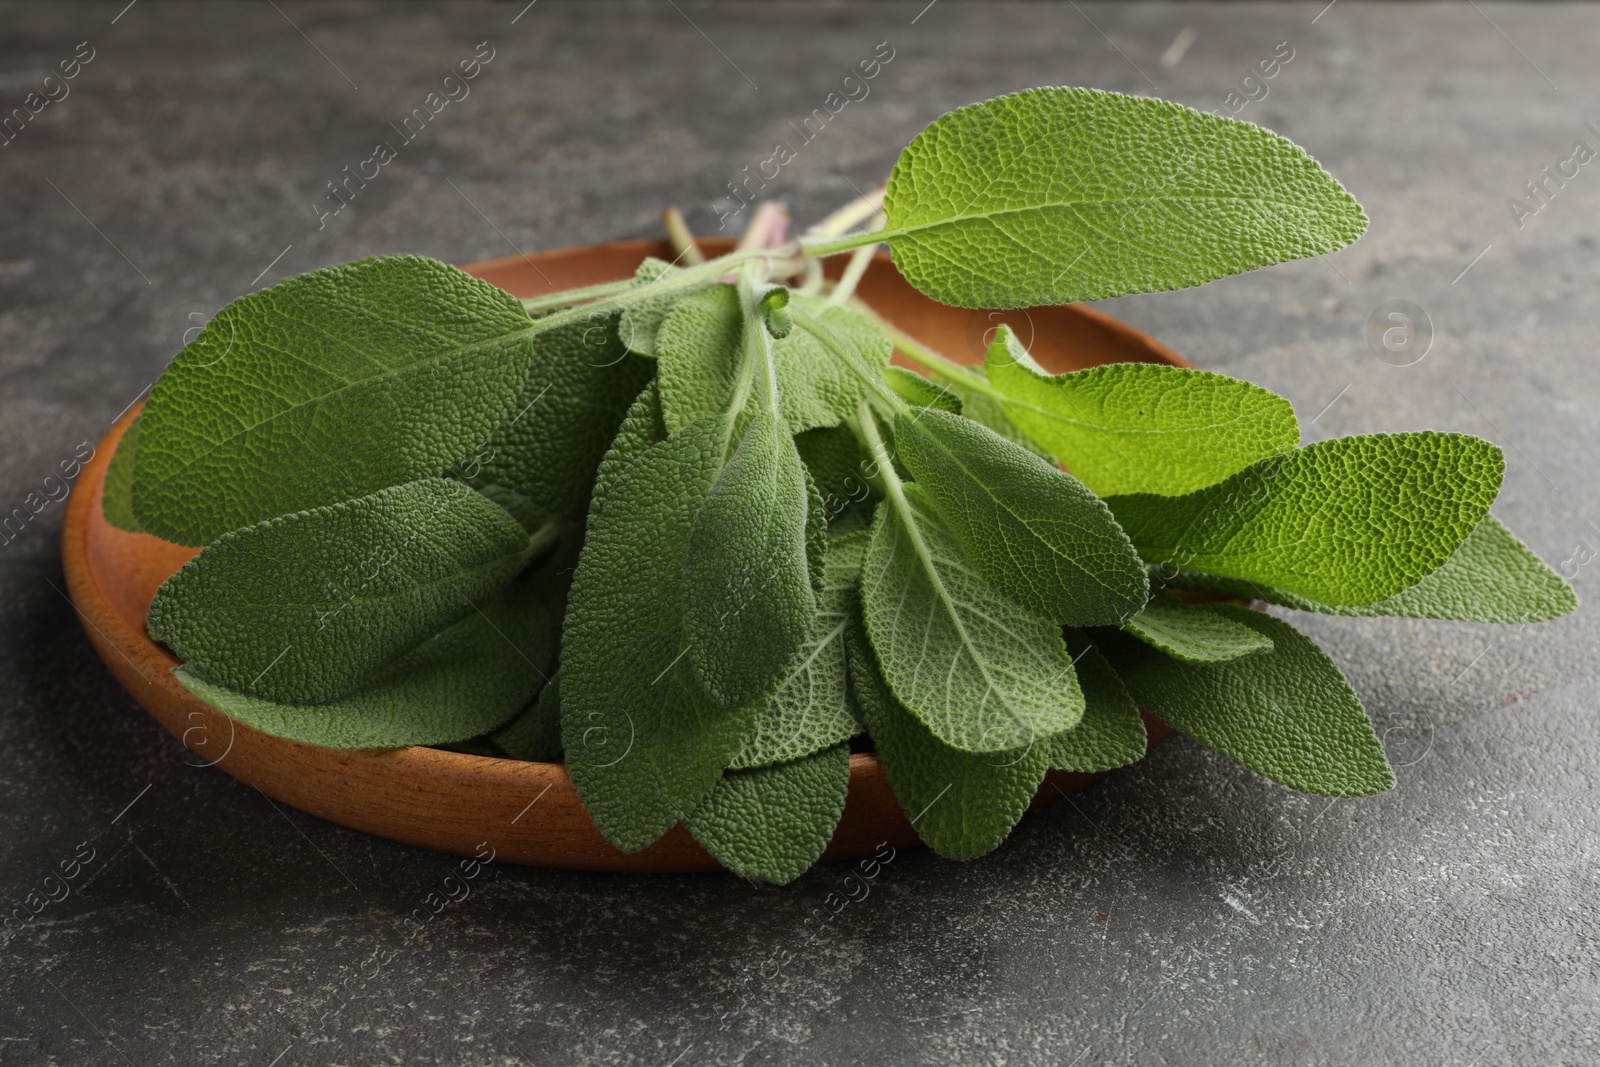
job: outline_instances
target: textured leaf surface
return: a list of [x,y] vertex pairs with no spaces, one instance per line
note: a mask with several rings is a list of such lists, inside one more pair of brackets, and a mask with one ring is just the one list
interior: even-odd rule
[[827,556],[825,580],[805,643],[792,659],[771,695],[761,698],[755,728],[729,766],[738,770],[795,760],[832,745],[847,741],[861,731],[847,687],[845,629],[858,609],[857,585],[867,541],[866,530],[834,539]]
[[1006,407],[988,391],[975,385],[971,378],[987,380],[982,366],[970,366],[965,374],[944,373],[937,370],[929,370],[929,380],[954,393],[960,399],[962,415],[992,430],[1004,438],[1054,463],[1058,460],[1049,450],[1022,430],[1011,418]]
[[683,822],[695,839],[725,867],[739,876],[783,885],[800,876],[822,855],[843,812],[849,777],[849,748],[841,744],[792,762],[725,774],[706,798]]
[[490,735],[490,740],[508,757],[528,761],[557,762],[562,759],[560,700],[560,672],[556,671],[539,690],[535,699],[513,718]]
[[317,703],[337,699],[373,677],[391,660],[499,591],[523,568],[538,544],[511,515],[459,482],[434,478],[396,486],[350,501],[275,518],[218,537],[157,590],[147,618],[148,631],[185,661],[191,674],[262,699],[290,703]]
[[107,468],[102,491],[102,510],[105,518],[113,527],[130,532],[144,532],[133,512],[132,503],[133,472],[142,413],[130,421],[122,436]]
[[964,751],[993,753],[1019,748],[1077,724],[1084,705],[1059,626],[1003,594],[983,578],[915,483],[903,487],[904,504],[888,501],[879,507],[863,566],[862,595],[866,626],[886,680],[897,698],[943,742]]
[[1272,648],[1271,640],[1256,630],[1236,622],[1210,604],[1188,605],[1167,593],[1157,592],[1139,615],[1128,620],[1122,627],[1129,634],[1179,660],[1191,663],[1223,663]]
[[883,677],[864,629],[858,624],[850,627],[850,674],[863,717],[897,799],[923,841],[939,855],[958,860],[974,858],[999,846],[1026,810],[1046,771],[1048,744],[1039,742],[1013,750],[978,754],[955,749],[940,740],[894,697]]
[[630,465],[653,445],[667,438],[667,432],[661,416],[657,384],[653,380],[643,387],[630,406],[597,469],[587,521],[592,524],[611,488]]
[[1005,396],[1003,406],[1014,424],[1062,461],[1086,485],[1100,495],[1143,493],[1181,495],[1209,486],[1261,460],[1296,448],[1300,431],[1290,402],[1248,382],[1207,372],[1155,364],[1119,363],[1051,376],[1038,367],[1008,328],[1001,327],[986,356],[987,380]]
[[520,580],[476,611],[404,654],[367,685],[328,704],[294,705],[260,699],[208,682],[183,666],[174,674],[191,692],[227,715],[274,736],[335,748],[373,748],[456,743],[480,736],[508,721],[544,683],[544,676],[553,670],[560,623],[560,603]]
[[274,516],[358,497],[381,488],[437,474],[468,458],[506,416],[528,374],[530,322],[516,298],[445,264],[414,256],[388,256],[312,271],[242,298],[223,308],[159,379],[143,412],[133,506],[142,526],[158,536],[187,545],[202,545],[220,534]]
[[802,462],[782,419],[769,409],[756,413],[696,515],[680,581],[688,659],[706,694],[720,707],[735,707],[768,690],[804,642],[817,608],[808,566],[806,532],[810,507]]
[[1105,504],[1074,477],[973,421],[935,408],[895,419],[895,441],[899,455],[984,578],[1012,598],[1059,623],[1076,626],[1116,624],[1139,611],[1149,595],[1144,565]]
[[1363,708],[1335,664],[1313,642],[1279,619],[1234,605],[1216,605],[1216,610],[1270,638],[1274,649],[1226,663],[1203,665],[1185,664],[1117,632],[1096,634],[1095,639],[1136,701],[1200,743],[1272,779],[1297,790],[1331,796],[1363,796],[1392,787],[1395,779]]
[[[647,357],[656,357],[656,341],[661,325],[677,300],[695,290],[678,289],[658,296],[647,297],[629,305],[621,314],[618,332],[622,344],[635,353]],[[642,288],[649,287],[662,279],[677,273],[680,269],[656,257],[647,257],[636,271],[634,277],[635,286]]]
[[1180,576],[1186,585],[1257,597],[1273,603],[1309,611],[1350,616],[1396,616],[1515,624],[1544,621],[1565,615],[1577,607],[1577,598],[1571,587],[1496,517],[1489,513],[1440,568],[1401,592],[1364,606],[1326,604],[1266,585],[1188,574]]
[[700,691],[687,664],[679,585],[696,516],[722,465],[721,420],[710,420],[688,427],[650,448],[628,465],[606,492],[603,508],[592,514],[573,584],[563,635],[561,694],[562,733],[568,771],[590,816],[607,839],[624,851],[637,851],[655,840],[697,805],[710,790],[753,727],[754,708],[719,711]]
[[1147,733],[1137,707],[1116,673],[1098,650],[1081,634],[1070,630],[1067,635],[1068,647],[1074,658],[1075,670],[1085,698],[1085,712],[1078,725],[1042,742],[1050,769],[1089,773],[1114,769],[1141,759],[1147,748]]
[[[720,284],[678,301],[661,327],[657,345],[662,408],[665,421],[671,433],[697,419],[725,411],[736,388],[744,350],[743,317],[736,289]],[[772,343],[781,411],[792,433],[838,424],[851,414],[869,388],[850,364],[807,330],[795,330]],[[886,366],[893,345],[871,320],[848,308],[829,307],[819,298],[796,294],[789,306],[826,331],[836,344],[847,345],[871,367]]]
[[934,121],[904,149],[891,175],[884,206],[889,220],[879,236],[890,243],[896,268],[920,291],[942,302],[964,307],[1001,308],[1054,304],[1190,286],[1282,261],[1325,253],[1346,246],[1365,231],[1367,219],[1352,197],[1303,150],[1266,129],[1159,100],[1078,88],[1038,88],[957,109]]
[[917,407],[932,407],[957,415],[961,414],[962,402],[959,394],[946,385],[902,367],[890,366],[883,369],[883,380],[905,401]]
[[849,428],[840,426],[813,429],[795,436],[795,444],[823,502],[824,512],[830,525],[842,523],[851,528],[863,528],[869,523],[873,504],[879,495],[866,480],[862,463],[864,458],[857,440]]
[[633,399],[653,374],[649,361],[630,355],[616,338],[615,317],[597,322],[580,321],[533,336],[531,365],[509,416],[467,462],[458,466],[473,484],[498,484],[511,488],[545,511],[571,518],[584,516],[598,467]]
[[[1408,588],[1442,565],[1480,522],[1499,490],[1504,458],[1497,447],[1478,438],[1449,433],[1419,432],[1356,436],[1323,441],[1265,461],[1207,489],[1176,498],[1143,494],[1108,498],[1107,502],[1145,560],[1152,565],[1271,585],[1297,595],[1333,604],[1366,605]],[[1175,584],[1190,584],[1180,572]]]

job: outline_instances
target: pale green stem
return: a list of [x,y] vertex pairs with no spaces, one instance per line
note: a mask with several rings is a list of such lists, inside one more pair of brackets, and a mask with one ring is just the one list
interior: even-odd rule
[[[876,255],[879,246],[875,244],[861,246],[854,251],[839,282],[835,286],[828,302],[829,306],[842,306],[854,293],[860,281]],[[886,219],[880,212],[875,218],[869,229],[874,230],[881,228]]]
[[804,261],[805,280],[797,291],[807,295],[816,295],[822,291],[825,279],[820,261],[814,258],[806,257]]
[[759,308],[760,295],[755,291],[759,278],[755,264],[747,263],[739,271],[738,288],[744,320],[745,349],[741,363],[741,380],[733,403],[728,407],[731,414],[741,409],[750,392],[752,380],[757,372],[756,361],[760,362],[764,404],[777,416],[781,414],[779,408],[779,396],[772,342]]
[[[789,250],[756,249],[732,253],[714,260],[667,275],[648,285],[638,286],[630,282],[610,283],[621,287],[599,299],[562,310],[533,321],[521,333],[534,335],[600,314],[606,314],[634,303],[694,287],[717,277],[744,262],[777,258]],[[564,302],[570,301],[572,294],[583,290],[572,290],[567,293],[550,294],[550,297],[562,297]]]
[[836,237],[870,217],[882,206],[886,190],[884,186],[879,186],[873,191],[843,205],[809,230],[806,236],[827,237]]
[[625,290],[634,284],[631,278],[521,299],[524,309],[530,312],[576,303],[616,294]]
[[[904,495],[903,483],[894,469],[893,462],[868,402],[864,399],[858,402],[855,418],[851,420],[852,429],[856,431],[858,438],[866,447],[885,494],[908,521],[911,517],[909,504]],[[909,521],[905,524],[915,532],[914,524]]]
[[670,243],[680,260],[690,265],[702,264],[707,260],[701,251],[681,212],[675,207],[668,207],[663,213],[662,222]]

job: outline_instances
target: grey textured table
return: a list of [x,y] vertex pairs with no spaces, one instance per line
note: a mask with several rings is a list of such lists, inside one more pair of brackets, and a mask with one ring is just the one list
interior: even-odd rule
[[[1545,1064],[1598,1062],[1596,610],[1529,628],[1297,617],[1328,645],[1369,707],[1401,779],[1389,795],[1345,803],[1291,794],[1178,737],[1072,801],[1027,818],[1001,851],[970,865],[904,852],[812,942],[802,925],[846,873],[822,867],[784,890],[718,877],[624,878],[494,866],[413,939],[396,924],[438,891],[455,860],[347,831],[283,808],[193,758],[140,712],[95,659],[62,592],[56,502],[0,550],[0,894],[9,913],[63,861],[87,855],[69,894],[5,937],[0,985],[0,1063],[997,1063]],[[1578,7],[1290,5],[745,5],[229,4],[0,4],[0,110],[10,113],[59,61],[93,54],[60,98],[0,147],[0,511],[19,505],[150,382],[193,326],[251,287],[326,263],[403,250],[455,261],[652,233],[662,205],[680,203],[700,232],[714,232],[725,184],[764,158],[881,41],[895,50],[888,67],[772,184],[807,219],[880,179],[907,137],[949,107],[1033,84],[1085,84],[1222,108],[1251,65],[1286,41],[1294,56],[1240,114],[1302,142],[1363,200],[1374,222],[1351,250],[1191,290],[1106,304],[1203,366],[1248,377],[1292,397],[1310,436],[1436,426],[1481,434],[1505,446],[1510,464],[1498,511],[1554,564],[1600,549],[1596,491],[1600,172],[1587,165],[1520,220],[1507,204],[1582,141],[1600,150],[1600,11]],[[465,99],[448,104],[340,214],[317,222],[327,183],[366,158],[480,41],[494,52]],[[1373,310],[1395,298],[1419,304],[1433,324],[1425,358],[1375,358],[1363,337]],[[1600,565],[1575,577],[1592,605]]]

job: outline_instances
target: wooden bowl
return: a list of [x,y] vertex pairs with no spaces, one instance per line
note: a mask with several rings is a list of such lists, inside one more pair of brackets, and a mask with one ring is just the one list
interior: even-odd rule
[[[63,561],[70,593],[92,644],[123,688],[206,765],[214,766],[288,805],[338,824],[406,843],[463,855],[494,853],[498,860],[552,867],[627,872],[690,872],[722,869],[680,824],[643,851],[625,855],[603,839],[582,806],[562,764],[515,761],[421,747],[381,750],[334,750],[270,736],[219,713],[184,689],[169,672],[179,662],[145,634],[144,617],[157,586],[198,551],[109,526],[99,506],[106,467],[136,407],[110,429],[83,470],[68,504],[63,535]],[[881,254],[860,283],[859,294],[903,330],[955,358],[980,361],[986,333],[1001,322],[1011,325],[1045,367],[1058,372],[1120,361],[1190,365],[1157,342],[1092,308],[1072,305],[1008,312],[967,311],[938,304],[913,290]],[[485,261],[463,269],[521,297],[628,277],[648,255],[672,257],[664,242],[636,240]],[[870,854],[886,842],[897,849],[920,843],[874,754],[853,754],[845,811],[822,861],[848,860]],[[1051,771],[1034,800],[1035,806],[1084,787],[1099,776]],[[1165,723],[1146,716],[1152,744],[1168,732]],[[730,242],[705,241],[707,252],[720,253]]]

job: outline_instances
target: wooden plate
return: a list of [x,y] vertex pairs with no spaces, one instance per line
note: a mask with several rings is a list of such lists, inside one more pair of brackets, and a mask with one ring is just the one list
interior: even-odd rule
[[[136,408],[126,413],[103,438],[69,500],[63,535],[63,561],[71,596],[92,644],[121,685],[162,725],[202,760],[282,802],[335,823],[406,843],[468,856],[491,848],[499,860],[561,868],[633,872],[719,871],[721,867],[680,825],[643,851],[625,855],[604,840],[585,812],[562,764],[497,759],[421,747],[386,750],[334,750],[277,738],[230,719],[191,695],[169,673],[178,661],[146,636],[143,620],[154,591],[196,551],[114,528],[103,519],[100,502],[106,467]],[[1073,305],[1007,312],[968,311],[937,304],[913,290],[880,254],[859,286],[860,294],[901,329],[955,358],[979,362],[987,333],[1002,322],[1010,324],[1044,367],[1057,372],[1116,362],[1188,363],[1145,335],[1089,307]],[[664,242],[637,240],[492,260],[466,266],[465,270],[522,297],[628,277],[645,256],[672,257]],[[851,755],[847,805],[823,862],[867,856],[886,842],[897,849],[919,843],[874,754]],[[1050,772],[1034,801],[1035,806],[1082,788],[1099,776]],[[1146,716],[1152,744],[1167,732],[1166,724]],[[718,254],[730,243],[706,240],[706,251]]]

